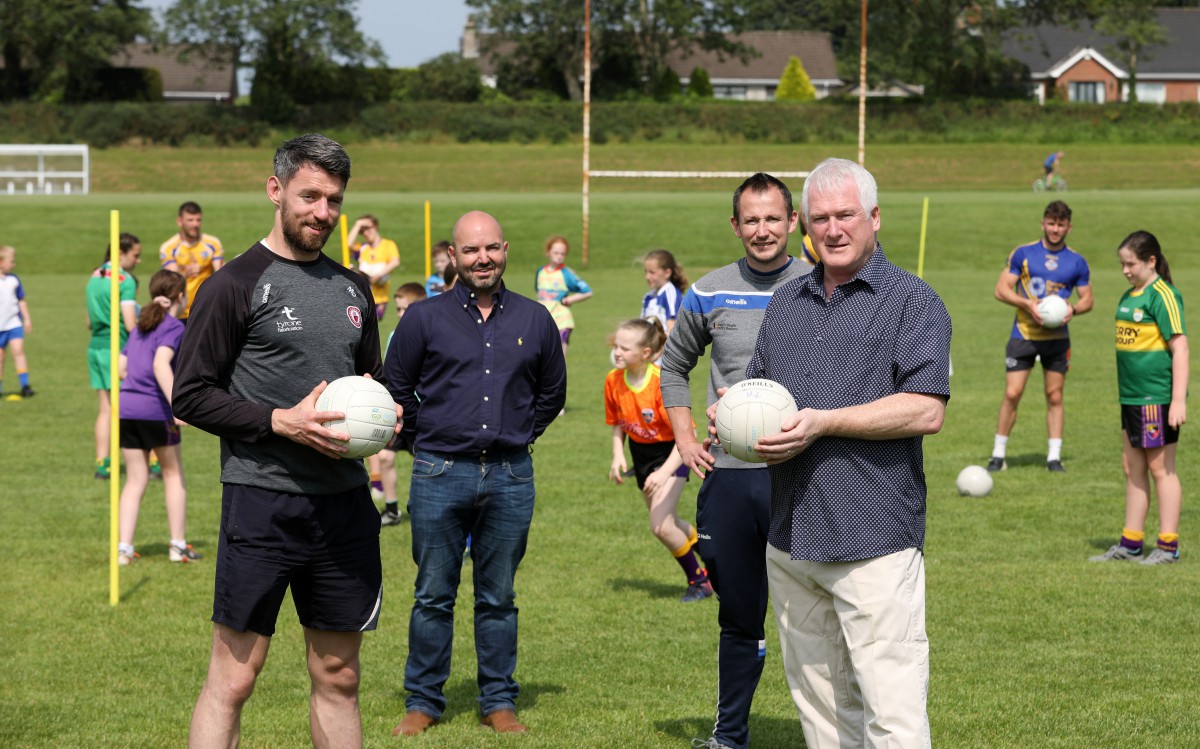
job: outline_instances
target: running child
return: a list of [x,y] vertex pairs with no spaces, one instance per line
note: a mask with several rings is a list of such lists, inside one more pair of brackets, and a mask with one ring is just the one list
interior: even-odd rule
[[566,258],[569,252],[569,245],[565,236],[553,235],[546,240],[544,250],[549,262],[538,270],[535,277],[535,287],[537,298],[551,313],[559,329],[564,356],[567,351],[571,334],[575,326],[573,315],[569,307],[589,299],[593,293],[589,285],[570,268],[565,265]]
[[151,451],[157,455],[161,466],[170,539],[169,561],[187,563],[201,558],[187,542],[185,533],[186,493],[180,446],[180,422],[174,418],[171,406],[175,358],[185,326],[175,317],[188,307],[187,282],[181,274],[168,270],[160,270],[150,279],[151,302],[139,312],[136,325],[120,358],[122,380],[120,402],[120,445],[126,468],[126,482],[120,496],[118,562],[127,566],[139,558],[133,543],[141,504],[149,478],[149,459]]
[[[98,395],[98,413],[95,425],[96,465],[94,477],[98,479],[110,478],[110,324],[110,286],[112,273],[111,248],[106,248],[102,264],[92,272],[86,288],[86,314],[91,334],[88,351],[89,382]],[[119,303],[122,326],[120,330],[120,347],[124,347],[129,334],[135,328],[138,311],[136,301],[137,281],[131,272],[140,260],[142,249],[140,241],[134,234],[121,233],[119,239]]]
[[[1168,264],[1156,236],[1146,231],[1135,231],[1120,244],[1118,251],[1122,272],[1132,286],[1119,300],[1116,315],[1116,355],[1123,438],[1123,466],[1126,477],[1125,525],[1120,540],[1104,554],[1090,558],[1095,562],[1139,560],[1142,565],[1170,564],[1179,561],[1178,534],[1182,500],[1181,482],[1176,470],[1176,450],[1180,427],[1186,422],[1186,400],[1189,372],[1189,354],[1182,296],[1173,285]],[[1159,530],[1156,547],[1142,559],[1146,517],[1149,511],[1149,477],[1153,477],[1159,513]]]
[[31,319],[24,289],[19,279],[13,272],[15,265],[15,249],[10,246],[0,246],[0,381],[3,377],[5,353],[6,349],[11,349],[21,390],[19,397],[15,394],[9,395],[9,399],[30,398],[35,394],[30,385],[27,362],[24,346],[24,336],[32,332]]
[[661,351],[666,341],[666,332],[658,320],[633,319],[618,326],[615,337],[615,356],[619,368],[610,371],[605,380],[606,423],[612,426],[613,457],[609,476],[616,484],[623,484],[626,467],[623,438],[628,434],[634,471],[649,510],[651,531],[672,554],[685,573],[688,586],[680,602],[698,601],[713,595],[713,589],[694,551],[697,540],[697,531],[678,515],[677,506],[688,474],[674,441],[674,434],[661,396],[659,367],[652,362],[655,352]]
[[687,279],[672,253],[664,249],[655,249],[648,253],[643,262],[644,276],[651,290],[644,295],[641,316],[644,318],[655,317],[661,322],[668,335],[676,322],[682,295],[687,289]]

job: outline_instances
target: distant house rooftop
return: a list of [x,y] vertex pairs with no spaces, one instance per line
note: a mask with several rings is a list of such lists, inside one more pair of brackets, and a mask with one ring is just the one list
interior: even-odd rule
[[147,43],[134,43],[127,46],[113,55],[110,63],[115,67],[137,67],[159,69],[162,78],[164,99],[168,101],[183,102],[233,103],[237,96],[236,66],[230,62],[230,55],[210,55],[206,57],[197,49],[187,53],[183,62],[178,57],[189,48],[185,45],[155,45]]
[[[730,38],[739,41],[759,52],[744,61],[735,55],[723,54],[697,49],[686,55],[674,52],[666,62],[686,87],[693,69],[700,66],[708,73],[716,98],[756,100],[771,100],[791,56],[799,57],[820,98],[844,85],[836,74],[836,64],[829,35],[823,32],[772,31],[750,31]],[[464,59],[477,59],[485,84],[496,86],[500,60],[513,51],[515,44],[503,39],[492,41],[490,34],[476,31],[472,21],[468,19],[459,49]],[[490,42],[491,52],[482,52]]]
[[[1014,30],[1006,35],[1001,48],[1004,54],[1029,67],[1034,96],[1043,102],[1056,86],[1064,98],[1073,101],[1100,103],[1127,99],[1130,72],[1115,52],[1116,38],[1100,33],[1084,20],[1075,27],[1046,24]],[[1150,102],[1200,101],[1200,8],[1160,8],[1155,11],[1159,24],[1165,29],[1166,43],[1147,47],[1140,55],[1137,66],[1138,100]]]

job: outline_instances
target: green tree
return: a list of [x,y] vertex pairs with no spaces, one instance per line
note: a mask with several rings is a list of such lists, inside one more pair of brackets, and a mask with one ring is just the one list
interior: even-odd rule
[[464,60],[459,53],[446,53],[421,64],[416,71],[408,97],[415,100],[434,100],[464,102],[474,102],[479,100],[483,91],[480,68],[474,60]]
[[792,55],[780,79],[775,96],[776,101],[798,102],[813,101],[816,97],[816,92],[811,80],[799,58]]
[[84,99],[98,92],[97,71],[110,67],[111,56],[124,45],[153,32],[151,13],[126,0],[59,0],[51,3],[32,0],[4,0],[0,5],[0,50],[5,66],[1,80],[0,98],[63,101],[69,94]]
[[1115,49],[1117,58],[1125,65],[1129,72],[1129,102],[1137,102],[1137,65],[1148,58],[1146,48],[1166,43],[1166,30],[1158,21],[1153,0],[1109,0],[1095,23],[1096,30],[1116,38],[1111,47]]
[[[687,56],[699,49],[747,58],[754,53],[747,47],[730,40],[727,34],[745,29],[740,0],[593,0],[591,25],[593,72],[610,81],[620,78],[647,96],[660,95],[670,84],[668,59],[673,55]],[[477,11],[475,17],[479,30],[491,35],[484,51],[499,49],[499,44],[512,45],[507,55],[533,81],[549,69],[561,78],[569,99],[582,99],[581,83],[584,39],[583,7],[579,0],[467,0],[467,5]]]
[[[383,65],[385,59],[379,44],[362,33],[353,12],[357,0],[178,0],[165,14],[165,36],[168,41],[188,44],[193,53],[202,55],[219,48],[231,51],[238,64],[255,69],[250,101],[272,121],[284,121],[290,117],[296,103],[312,92],[311,81],[337,79],[334,70],[340,66],[361,67],[369,63]],[[322,91],[326,98],[338,92]]]
[[712,98],[714,94],[713,88],[710,77],[706,70],[702,67],[697,66],[692,71],[689,77],[688,90],[688,95],[693,97],[702,98]]

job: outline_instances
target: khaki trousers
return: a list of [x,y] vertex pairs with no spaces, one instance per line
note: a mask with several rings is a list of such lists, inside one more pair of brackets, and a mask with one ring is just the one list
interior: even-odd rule
[[789,554],[767,544],[767,571],[787,681],[799,711],[807,749],[930,749],[931,739],[926,706],[929,674],[928,643],[925,627],[925,584],[923,554],[917,548],[854,562],[815,562],[789,559]]

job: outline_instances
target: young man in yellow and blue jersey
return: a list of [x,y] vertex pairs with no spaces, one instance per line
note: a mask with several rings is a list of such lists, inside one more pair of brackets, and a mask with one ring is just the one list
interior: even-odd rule
[[[1007,441],[1016,420],[1017,409],[1034,363],[1040,358],[1044,374],[1048,438],[1047,469],[1053,472],[1064,472],[1061,457],[1064,423],[1063,390],[1070,359],[1069,322],[1076,316],[1090,311],[1094,305],[1086,259],[1065,244],[1071,225],[1071,210],[1063,201],[1055,200],[1046,207],[1042,222],[1043,237],[1036,242],[1020,246],[1011,253],[995,289],[996,299],[1017,309],[1006,351],[1006,387],[1000,408],[992,456],[987,466],[989,471],[1005,470]],[[1077,302],[1068,305],[1068,313],[1062,325],[1053,329],[1045,326],[1036,306],[1044,298],[1055,294],[1069,301],[1073,292],[1078,294]]]
[[188,303],[178,319],[186,323],[189,313],[199,287],[224,264],[223,249],[220,240],[214,236],[202,233],[202,211],[200,206],[191,200],[180,205],[177,220],[178,232],[160,246],[159,255],[162,268],[182,274],[186,278]]

